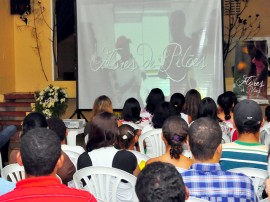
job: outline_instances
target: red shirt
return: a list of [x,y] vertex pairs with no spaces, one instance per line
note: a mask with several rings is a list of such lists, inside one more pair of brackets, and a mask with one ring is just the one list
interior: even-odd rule
[[0,196],[0,202],[10,201],[31,202],[31,201],[40,202],[62,202],[60,201],[69,202],[97,202],[94,196],[89,193],[85,191],[67,187],[66,185],[61,184],[59,180],[55,177],[49,176],[43,176],[41,177],[29,178],[20,181],[16,184],[16,188],[12,191],[4,195]]

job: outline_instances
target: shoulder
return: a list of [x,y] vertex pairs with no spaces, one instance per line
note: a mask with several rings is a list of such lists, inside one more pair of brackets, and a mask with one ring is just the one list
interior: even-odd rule
[[79,156],[78,161],[90,160],[90,156],[89,156],[88,152],[85,152],[83,153]]
[[123,158],[127,159],[131,158],[132,159],[136,159],[136,157],[132,152],[125,150],[120,150],[116,153],[115,157],[118,158]]

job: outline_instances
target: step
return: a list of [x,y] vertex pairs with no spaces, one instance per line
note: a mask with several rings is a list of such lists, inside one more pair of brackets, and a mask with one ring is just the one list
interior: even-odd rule
[[0,111],[0,117],[3,116],[11,116],[20,117],[24,117],[30,112],[24,111]]
[[4,99],[6,100],[10,100],[25,99],[34,99],[34,93],[32,92],[23,92],[19,93],[10,93],[4,94]]
[[17,126],[17,129],[18,127],[21,128],[22,120],[0,120],[0,125],[13,125]]
[[0,102],[0,107],[31,107],[31,103],[33,102]]

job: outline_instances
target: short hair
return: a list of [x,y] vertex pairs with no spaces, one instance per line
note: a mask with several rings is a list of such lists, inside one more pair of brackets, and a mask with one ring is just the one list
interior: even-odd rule
[[172,107],[170,103],[168,102],[161,102],[157,107],[155,111],[152,119],[153,127],[156,128],[162,128],[163,124],[166,119],[172,115],[175,115],[175,112]]
[[230,113],[230,112],[233,108],[234,100],[233,95],[232,97],[230,93],[224,93],[220,95],[219,94],[217,101],[218,105],[221,107],[224,112],[225,116],[224,118],[225,120],[229,120],[231,118]]
[[108,112],[113,113],[112,103],[110,99],[110,98],[105,95],[104,95],[97,97],[94,102],[93,107],[91,114],[90,121],[91,121],[93,117],[99,113],[104,112]]
[[170,102],[172,106],[176,111],[179,115],[181,113],[183,106],[185,102],[185,98],[183,94],[179,93],[175,93],[171,96],[170,101]]
[[126,121],[130,121],[135,122],[141,120],[140,114],[141,110],[141,108],[139,102],[134,98],[130,98],[126,100],[124,104],[123,109],[121,114],[123,119]]
[[46,176],[50,175],[53,171],[55,167],[57,162],[61,155],[61,143],[59,137],[52,130],[45,128],[36,128],[29,131],[22,137],[21,142],[21,150],[20,148],[22,160],[26,173],[33,176]]
[[215,102],[212,98],[208,97],[205,97],[205,98],[201,100],[199,107],[198,114],[198,118],[204,117],[208,117],[212,119],[217,120],[217,106]]
[[145,107],[148,112],[152,114],[153,114],[158,104],[165,101],[165,97],[162,90],[158,88],[153,88],[150,92],[146,100],[146,107]]
[[185,103],[183,107],[183,112],[188,115],[190,115],[193,121],[197,119],[198,114],[198,110],[201,99],[201,96],[199,92],[195,89],[192,89],[188,91],[185,96]]
[[268,105],[265,109],[265,115],[268,122],[270,122],[270,105]]
[[54,117],[52,118],[47,119],[48,127],[50,129],[56,133],[59,137],[61,141],[65,140],[66,136],[66,131],[67,129],[64,123],[60,118]]
[[119,135],[117,136],[117,140],[118,146],[122,149],[128,149],[128,148],[130,145],[132,141],[132,139],[133,141],[136,135],[137,131],[138,130],[136,130],[131,126],[127,124],[121,124],[123,125],[119,126]]
[[86,147],[88,151],[91,151],[98,148],[112,146],[116,141],[116,139],[119,133],[119,131],[117,123],[117,118],[111,113],[107,112],[103,112],[98,114],[94,117],[90,123],[89,128],[89,134],[88,141]]
[[198,119],[192,123],[189,129],[189,143],[191,152],[195,159],[203,161],[208,160],[209,160],[213,157],[216,150],[222,140],[222,132],[218,122],[212,119],[207,117],[203,117]]
[[22,126],[22,136],[27,132],[32,129],[37,128],[43,127],[44,128],[48,127],[47,121],[45,116],[42,113],[38,112],[31,112],[24,118]]
[[140,202],[153,202],[151,201],[160,202],[184,202],[186,194],[185,190],[185,186],[181,175],[174,166],[168,163],[160,162],[153,162],[145,167],[141,172],[138,177],[136,182],[135,189],[137,195]]
[[171,158],[179,159],[180,157],[180,155],[183,151],[183,145],[187,138],[188,134],[188,126],[185,120],[184,120],[178,116],[172,116],[168,118],[167,118],[163,125],[162,130],[163,135],[169,145],[171,146],[170,153]]

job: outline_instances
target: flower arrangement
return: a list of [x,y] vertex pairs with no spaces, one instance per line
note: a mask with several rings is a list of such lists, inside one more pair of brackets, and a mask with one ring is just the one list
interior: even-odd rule
[[35,111],[43,113],[47,118],[54,117],[59,117],[64,114],[67,108],[67,95],[64,89],[50,84],[49,86],[38,92],[35,92],[35,104],[34,109]]

